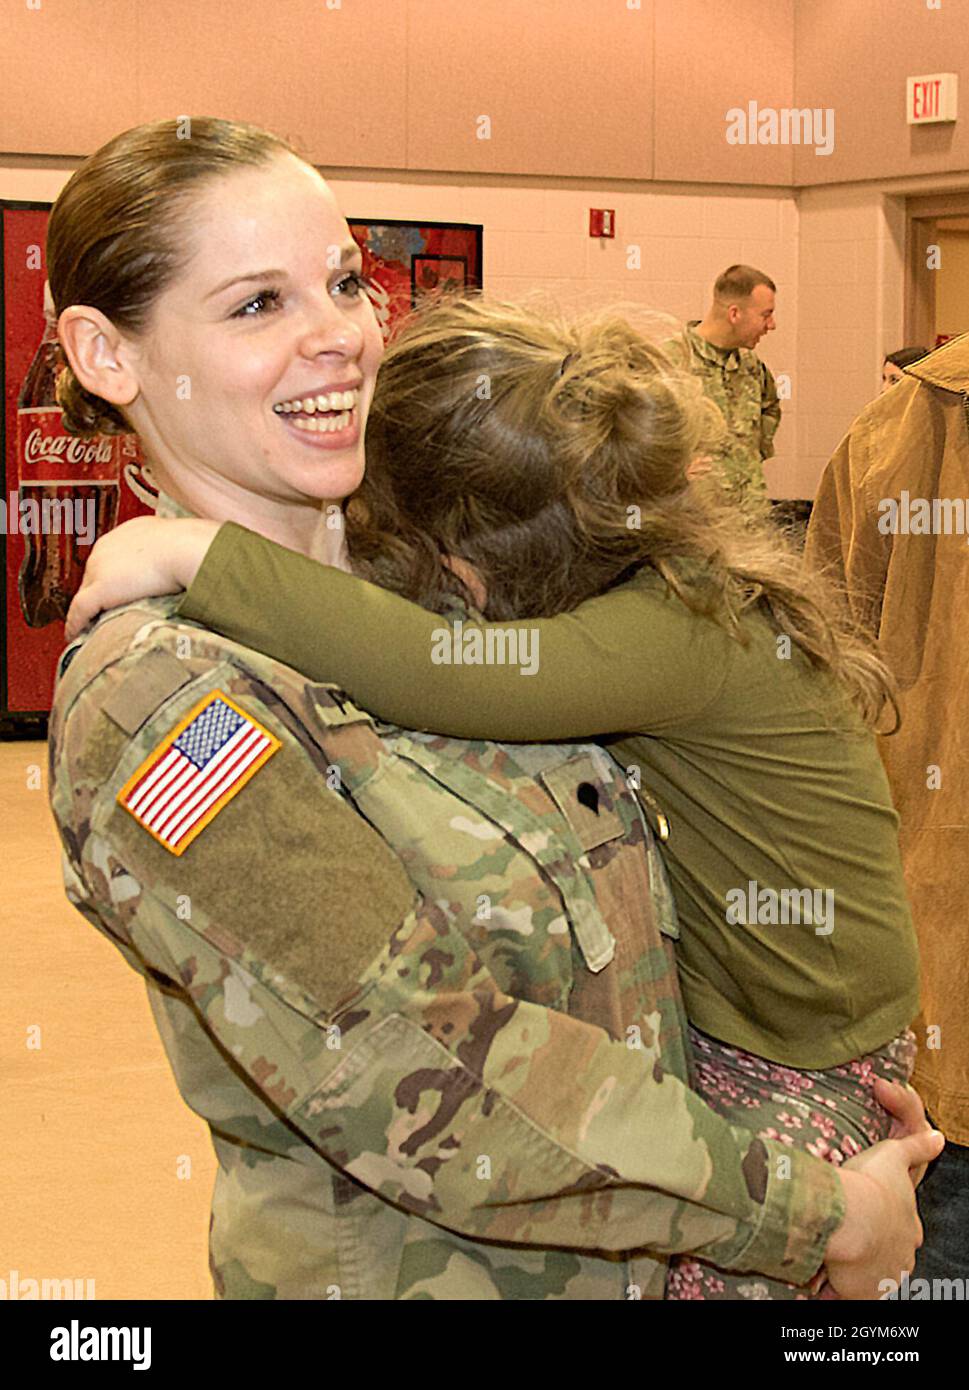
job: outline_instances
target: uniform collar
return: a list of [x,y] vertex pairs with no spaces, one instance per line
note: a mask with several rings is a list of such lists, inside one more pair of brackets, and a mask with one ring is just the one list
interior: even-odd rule
[[155,489],[157,493],[157,501],[155,507],[155,513],[158,518],[169,519],[192,519],[198,515],[185,507],[155,485]]
[[187,509],[164,491],[155,480],[150,464],[143,463],[140,468],[140,477],[131,482],[132,489],[138,498],[146,505],[151,507],[157,517],[165,519],[192,519],[198,515]]
[[715,365],[729,369],[736,369],[741,366],[743,359],[742,355],[745,350],[737,348],[729,349],[718,347],[711,343],[696,331],[700,319],[687,322],[687,334],[697,354]]
[[952,339],[910,366],[903,369],[905,373],[936,387],[965,395],[969,394],[969,332]]

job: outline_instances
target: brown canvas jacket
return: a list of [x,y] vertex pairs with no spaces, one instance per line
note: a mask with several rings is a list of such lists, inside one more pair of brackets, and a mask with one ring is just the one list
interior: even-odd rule
[[969,1145],[969,729],[966,717],[969,659],[969,333],[951,341],[906,370],[906,379],[871,403],[856,420],[828,464],[819,487],[807,540],[808,562],[826,568],[846,590],[852,610],[875,637],[901,688],[902,729],[879,742],[900,819],[900,839],[908,890],[919,939],[922,968],[922,1010],[914,1026],[920,1043],[914,1079],[931,1116],[951,1141]]

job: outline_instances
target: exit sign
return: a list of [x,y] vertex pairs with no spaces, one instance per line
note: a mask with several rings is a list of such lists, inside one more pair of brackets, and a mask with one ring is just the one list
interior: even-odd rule
[[918,124],[954,121],[957,117],[957,102],[958,76],[955,72],[907,78],[906,109],[908,124]]

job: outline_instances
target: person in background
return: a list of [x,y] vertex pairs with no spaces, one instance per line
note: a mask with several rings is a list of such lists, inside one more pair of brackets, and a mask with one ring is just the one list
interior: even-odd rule
[[931,1167],[919,1194],[926,1241],[915,1270],[918,1277],[969,1277],[969,883],[969,752],[963,708],[969,681],[969,648],[960,629],[969,603],[969,547],[958,515],[969,497],[969,334],[960,336],[906,368],[896,387],[867,405],[837,449],[821,479],[805,544],[808,563],[831,574],[844,590],[854,618],[878,640],[881,654],[899,683],[900,730],[879,744],[899,818],[902,858],[921,954],[921,1014],[914,1026],[919,1047],[912,1079],[934,1121],[947,1134],[947,1149]]
[[895,352],[886,355],[883,363],[881,381],[881,389],[882,393],[902,380],[904,369],[928,354],[928,348],[915,346],[900,349]]
[[[774,454],[773,441],[782,413],[773,375],[754,350],[762,338],[776,327],[774,318],[776,285],[763,271],[740,264],[728,267],[715,282],[712,302],[703,320],[689,321],[681,339],[668,346],[681,349],[686,367],[701,380],[705,394],[719,408],[727,428],[723,442],[707,461],[717,481],[747,512],[763,514],[769,506],[762,463]],[[688,472],[691,479],[700,480],[706,468],[697,465]]]

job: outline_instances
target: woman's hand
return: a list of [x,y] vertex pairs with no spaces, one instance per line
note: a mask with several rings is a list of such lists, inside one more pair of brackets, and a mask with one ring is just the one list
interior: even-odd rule
[[200,519],[161,519],[153,517],[140,517],[128,521],[108,532],[96,542],[87,561],[81,586],[72,601],[65,625],[66,640],[70,641],[102,611],[144,598],[178,592],[191,584],[219,527],[219,523]]

